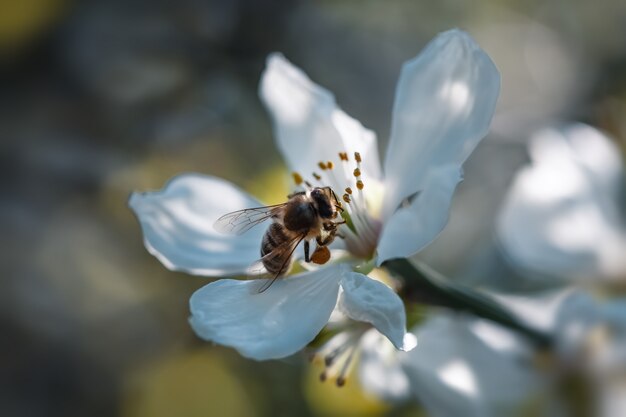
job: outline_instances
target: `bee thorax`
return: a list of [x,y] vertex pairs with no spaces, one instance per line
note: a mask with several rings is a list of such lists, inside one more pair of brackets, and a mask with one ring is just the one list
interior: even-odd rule
[[311,203],[307,201],[300,200],[298,201],[294,201],[288,205],[284,212],[283,223],[286,228],[292,231],[300,231],[309,230],[317,226],[319,221],[314,208]]

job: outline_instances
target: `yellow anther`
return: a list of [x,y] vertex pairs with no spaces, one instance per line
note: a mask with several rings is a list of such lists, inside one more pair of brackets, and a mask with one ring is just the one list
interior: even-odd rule
[[332,161],[328,161],[326,164],[327,168],[330,170],[332,170],[334,167],[334,165]]
[[353,191],[352,190],[350,187],[347,187],[345,190],[347,194],[351,195]]
[[357,176],[357,178],[361,176],[361,172],[359,168],[355,168],[357,169],[354,169],[353,173],[356,178]]
[[322,180],[321,179],[321,176],[314,172],[313,171],[312,176],[318,181]]
[[356,185],[359,190],[363,190],[364,186],[363,182],[360,180],[359,179],[356,183]]
[[340,152],[339,155],[340,160],[343,161],[348,161],[348,154],[345,152]]
[[322,161],[318,162],[318,165],[321,170],[325,170],[327,169],[327,165],[323,162]]
[[347,203],[350,204],[351,200],[350,202],[350,196],[348,194],[344,194],[343,196],[343,200]]
[[294,181],[297,186],[301,185],[303,183],[303,179],[301,175],[299,173],[295,172],[293,172],[292,175]]
[[355,152],[355,154],[354,154],[356,162],[359,163],[362,161],[361,156],[359,152]]

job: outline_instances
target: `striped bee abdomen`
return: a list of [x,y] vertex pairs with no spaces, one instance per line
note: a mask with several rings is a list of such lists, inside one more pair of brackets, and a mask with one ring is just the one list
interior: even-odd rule
[[288,271],[291,264],[291,254],[293,247],[289,242],[295,240],[288,236],[285,227],[279,223],[275,222],[270,225],[263,238],[261,245],[261,252],[262,262],[267,271],[274,276],[284,275]]

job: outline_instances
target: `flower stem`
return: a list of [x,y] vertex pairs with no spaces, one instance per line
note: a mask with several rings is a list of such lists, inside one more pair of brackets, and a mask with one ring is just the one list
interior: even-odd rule
[[465,311],[475,315],[495,322],[503,326],[517,331],[525,335],[541,348],[549,348],[552,344],[551,336],[524,323],[494,299],[466,286],[451,282],[436,272],[425,267],[416,265],[406,259],[394,259],[383,263],[390,271],[402,277],[405,285],[400,295],[405,299],[423,304],[446,307],[456,311]]

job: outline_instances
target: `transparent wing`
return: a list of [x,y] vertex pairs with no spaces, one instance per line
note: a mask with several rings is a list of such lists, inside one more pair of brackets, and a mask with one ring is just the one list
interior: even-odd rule
[[265,280],[257,293],[261,293],[265,291],[280,277],[285,275],[290,269],[293,254],[298,246],[305,238],[307,234],[302,234],[300,235],[295,235],[294,237],[280,245],[254,263],[248,268],[248,272],[252,275],[267,272],[264,266],[264,262],[271,261],[276,259],[280,259],[281,265],[277,273],[273,274],[271,279]]
[[245,209],[229,213],[216,220],[213,227],[219,232],[239,235],[245,233],[253,227],[272,217],[278,216],[281,210],[287,203],[282,203],[282,204]]

